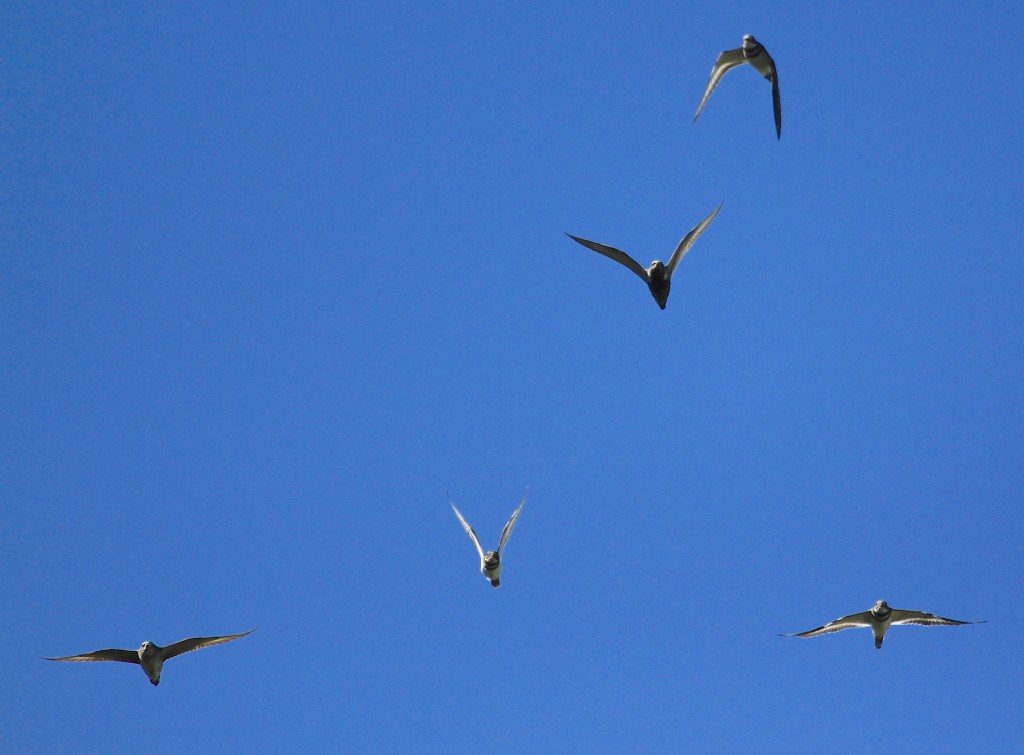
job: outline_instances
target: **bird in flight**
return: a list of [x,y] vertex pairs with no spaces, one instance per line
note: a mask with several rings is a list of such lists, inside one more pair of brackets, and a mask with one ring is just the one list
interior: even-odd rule
[[113,661],[139,664],[153,685],[159,685],[163,665],[165,661],[182,654],[203,648],[229,642],[251,634],[255,629],[240,634],[212,637],[200,637],[185,639],[163,648],[147,640],[137,651],[120,649],[105,649],[73,656],[52,658],[45,658],[46,660],[72,662],[90,662]]
[[525,495],[503,529],[499,542],[498,549],[494,551],[484,551],[476,533],[456,507],[449,494],[449,501],[458,519],[476,547],[481,559],[481,572],[494,588],[500,587],[500,579],[502,568],[501,557],[505,546],[511,535],[526,499]]
[[949,619],[925,612],[890,608],[885,600],[879,600],[870,610],[845,616],[815,629],[799,633],[782,635],[792,637],[812,637],[856,627],[870,627],[874,635],[875,647],[881,649],[884,637],[892,625],[914,624],[931,626],[936,625],[944,625],[953,626],[986,622],[972,622]]
[[682,238],[667,264],[657,259],[646,269],[626,253],[618,249],[572,235],[565,234],[580,244],[616,261],[630,269],[646,283],[660,308],[665,310],[671,283],[671,278],[677,266],[687,252],[715,218],[724,204],[724,201],[687,234]]
[[740,48],[724,51],[719,55],[712,70],[702,99],[693,120],[696,121],[712,93],[725,73],[731,69],[747,62],[772,83],[772,93],[777,139],[781,138],[782,117],[781,112],[781,102],[777,71],[774,61],[763,46],[750,34],[743,36],[743,44]]

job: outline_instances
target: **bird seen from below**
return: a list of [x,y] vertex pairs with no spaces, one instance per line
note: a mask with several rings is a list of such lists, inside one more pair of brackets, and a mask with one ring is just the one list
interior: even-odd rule
[[164,648],[146,640],[137,651],[118,649],[108,649],[67,657],[45,658],[46,660],[72,662],[90,662],[113,661],[139,664],[153,685],[159,685],[163,665],[165,661],[182,654],[203,648],[229,642],[251,634],[255,629],[240,634],[212,637],[201,637],[185,639]]
[[718,214],[724,204],[724,200],[719,206],[682,238],[667,264],[657,259],[646,269],[624,252],[618,249],[572,235],[567,233],[569,237],[584,246],[616,261],[630,269],[648,285],[652,295],[661,309],[665,309],[670,290],[672,275],[683,257]]
[[724,51],[719,55],[712,70],[702,100],[692,121],[696,121],[712,93],[725,73],[731,69],[747,62],[772,83],[772,93],[777,139],[781,138],[782,117],[781,112],[781,101],[777,71],[774,61],[763,46],[750,34],[743,36],[743,44],[740,48]]
[[501,558],[506,544],[511,535],[526,499],[525,495],[503,529],[497,551],[484,551],[480,543],[478,536],[457,508],[449,495],[449,501],[457,517],[474,544],[480,556],[482,573],[494,588],[500,587],[500,580],[502,569],[502,563]]
[[820,627],[800,633],[781,635],[791,637],[812,637],[856,627],[870,627],[873,633],[877,650],[882,647],[884,637],[892,625],[913,624],[930,626],[937,625],[955,626],[968,624],[985,623],[954,620],[919,611],[890,608],[885,600],[879,600],[870,610],[842,617]]

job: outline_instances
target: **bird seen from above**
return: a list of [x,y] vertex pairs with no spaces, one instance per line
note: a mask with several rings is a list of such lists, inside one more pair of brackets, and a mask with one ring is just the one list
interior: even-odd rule
[[711,72],[704,94],[693,120],[696,121],[712,93],[725,73],[731,69],[747,62],[772,83],[772,93],[777,139],[781,138],[782,117],[781,112],[781,102],[777,70],[774,62],[766,50],[753,36],[744,34],[742,47],[732,50],[723,51],[718,57]]
[[567,233],[569,237],[584,246],[616,261],[630,269],[647,284],[652,295],[661,309],[665,309],[670,290],[672,275],[683,257],[718,214],[724,204],[724,200],[719,206],[682,238],[667,264],[657,259],[646,269],[624,252],[618,249],[572,235]]
[[82,662],[113,661],[139,664],[153,685],[159,685],[163,665],[166,660],[191,651],[232,641],[251,634],[255,629],[243,633],[226,636],[189,638],[182,640],[166,647],[161,647],[149,641],[144,642],[137,651],[118,649],[105,649],[79,655],[44,659],[53,661]]
[[476,533],[456,507],[449,494],[449,501],[457,517],[474,544],[480,556],[481,571],[485,578],[489,580],[492,586],[496,588],[500,587],[500,580],[502,569],[502,563],[501,559],[504,547],[511,535],[526,499],[525,495],[503,529],[499,542],[498,549],[494,551],[484,551]]
[[856,627],[870,627],[873,633],[877,650],[882,647],[884,637],[892,625],[913,624],[930,626],[935,625],[955,626],[969,624],[986,623],[954,620],[919,611],[890,608],[885,600],[879,600],[870,610],[842,617],[820,627],[800,633],[780,635],[790,637],[812,637]]

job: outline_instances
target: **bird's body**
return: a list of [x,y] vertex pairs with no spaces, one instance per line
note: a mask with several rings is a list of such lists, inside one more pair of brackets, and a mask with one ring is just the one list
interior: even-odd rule
[[653,261],[649,267],[644,268],[630,256],[619,249],[578,237],[571,234],[566,234],[578,243],[618,262],[631,270],[646,283],[652,295],[662,310],[666,309],[667,299],[670,292],[672,275],[682,258],[715,218],[723,205],[724,201],[687,234],[682,238],[667,264],[659,260]]
[[890,608],[886,601],[879,600],[870,610],[845,616],[815,629],[795,634],[782,635],[796,637],[813,637],[857,627],[868,627],[872,630],[876,648],[881,649],[886,634],[893,625],[909,624],[928,625],[946,625],[953,626],[985,622],[971,622],[949,619],[925,612]]
[[144,642],[137,651],[118,649],[106,649],[78,655],[65,657],[46,658],[46,660],[73,662],[91,662],[110,661],[136,663],[140,666],[154,686],[159,684],[163,666],[166,660],[191,651],[232,641],[252,633],[255,629],[240,634],[225,636],[189,638],[165,647],[161,647],[149,641]]
[[744,35],[743,44],[740,48],[724,51],[718,56],[712,70],[702,99],[693,120],[695,122],[724,74],[733,68],[746,63],[750,65],[763,76],[772,83],[773,105],[777,137],[781,139],[781,99],[778,80],[778,73],[774,61],[763,46],[751,35]]
[[502,570],[501,557],[505,546],[514,528],[526,499],[525,495],[503,529],[497,550],[484,551],[476,533],[459,511],[449,496],[449,501],[457,517],[474,544],[480,556],[481,572],[494,588],[500,587],[500,581]]

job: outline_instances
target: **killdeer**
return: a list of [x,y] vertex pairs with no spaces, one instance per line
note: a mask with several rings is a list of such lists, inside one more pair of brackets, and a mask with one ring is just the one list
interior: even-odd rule
[[765,48],[750,34],[744,35],[742,47],[732,50],[723,51],[718,57],[713,68],[704,94],[693,120],[696,121],[709,98],[723,76],[728,70],[747,62],[772,83],[772,92],[777,138],[781,139],[781,127],[782,123],[781,104],[777,70],[773,60]]
[[881,649],[886,633],[892,625],[908,624],[929,625],[965,625],[985,622],[971,622],[949,619],[925,612],[890,608],[885,600],[879,600],[870,610],[842,617],[818,628],[795,634],[781,635],[793,637],[811,637],[857,627],[870,627],[874,636],[876,648]]
[[161,647],[149,641],[143,642],[139,650],[107,649],[73,656],[44,659],[55,661],[84,662],[114,661],[139,664],[153,685],[159,685],[163,665],[166,660],[191,651],[232,641],[252,633],[255,629],[244,633],[226,636],[210,637],[201,637],[185,639],[166,647]]
[[521,502],[513,513],[503,529],[499,542],[498,549],[494,551],[484,551],[476,533],[459,511],[449,495],[449,501],[462,526],[475,545],[479,553],[481,561],[481,572],[494,588],[500,587],[500,579],[502,568],[501,558],[505,545],[510,537],[526,499],[525,495]]
[[569,237],[584,246],[616,261],[630,269],[646,283],[660,308],[665,310],[671,283],[671,278],[679,262],[717,215],[724,204],[723,202],[687,234],[682,238],[667,264],[655,259],[648,268],[644,268],[626,253],[618,249],[572,235],[567,233]]

